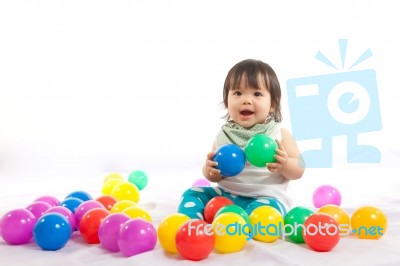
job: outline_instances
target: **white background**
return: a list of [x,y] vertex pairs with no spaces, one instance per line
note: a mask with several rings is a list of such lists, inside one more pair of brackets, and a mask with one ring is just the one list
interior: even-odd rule
[[383,130],[359,138],[381,149],[383,161],[379,164],[346,165],[344,157],[345,138],[338,137],[334,141],[335,163],[332,169],[307,169],[303,179],[293,182],[292,197],[309,205],[312,192],[317,186],[326,183],[338,186],[342,192],[345,205],[374,204],[382,207],[390,206],[391,195],[395,195],[400,187],[398,165],[400,148],[398,137],[399,114],[400,108],[398,101],[399,54],[400,10],[398,1],[108,1],[50,1],[0,1],[0,173],[1,195],[17,198],[21,195],[66,194],[72,189],[100,191],[103,176],[109,172],[127,173],[136,169],[147,171],[150,179],[149,187],[167,191],[176,186],[188,187],[196,179],[201,177],[201,166],[223,121],[220,117],[225,113],[221,107],[223,82],[228,71],[238,61],[249,58],[260,59],[270,64],[276,70],[282,86],[284,123],[290,130],[290,117],[288,113],[285,82],[291,78],[337,73],[313,58],[318,51],[323,52],[334,64],[341,65],[337,39],[349,39],[347,60],[353,62],[369,47],[375,55],[353,70],[376,69]]

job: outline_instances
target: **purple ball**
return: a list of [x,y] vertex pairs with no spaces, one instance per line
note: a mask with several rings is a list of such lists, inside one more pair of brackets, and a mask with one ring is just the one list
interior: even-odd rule
[[41,217],[48,209],[52,207],[49,203],[41,201],[35,201],[27,206],[26,209],[32,213],[36,218],[37,219]]
[[47,195],[39,197],[35,200],[34,201],[34,202],[39,201],[46,202],[50,204],[52,206],[56,206],[60,205],[60,202],[56,197],[48,195]]
[[138,254],[153,250],[157,242],[157,234],[156,230],[152,224],[146,220],[139,218],[134,218],[136,219],[131,219],[124,223],[119,233],[118,244],[120,250],[124,256],[129,257]]
[[313,202],[315,207],[318,208],[328,204],[333,204],[339,206],[340,206],[341,202],[341,195],[339,191],[339,190],[332,186],[328,185],[322,185],[315,190],[313,194]]
[[104,205],[99,202],[95,200],[89,200],[82,202],[76,209],[74,214],[75,216],[76,223],[76,227],[79,228],[80,222],[82,218],[86,213],[88,211],[95,208],[100,208],[105,209]]
[[65,217],[68,221],[71,227],[71,233],[75,231],[76,226],[76,222],[74,214],[67,208],[63,206],[53,206],[46,211],[45,214],[50,213],[56,213],[60,214]]
[[192,187],[206,187],[210,186],[210,182],[206,179],[204,178],[203,178],[196,180],[192,185]]
[[123,224],[131,218],[127,215],[122,213],[112,213],[102,220],[98,232],[100,242],[105,249],[111,252],[116,252],[120,251],[118,244],[118,239],[120,230]]
[[33,233],[33,229],[35,224],[36,218],[31,212],[26,209],[14,209],[4,214],[0,221],[0,228],[1,232],[0,234],[7,243],[11,245],[19,245],[28,243],[32,239]]

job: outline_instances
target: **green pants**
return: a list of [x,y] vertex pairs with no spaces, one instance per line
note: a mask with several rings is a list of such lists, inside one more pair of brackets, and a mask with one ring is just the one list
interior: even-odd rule
[[260,197],[256,198],[239,196],[231,194],[217,187],[192,187],[184,192],[178,207],[178,212],[186,215],[193,219],[200,219],[204,220],[203,212],[206,205],[211,199],[217,196],[223,196],[233,201],[235,205],[237,205],[244,209],[250,215],[252,211],[256,208],[260,206],[269,206],[273,207],[279,211],[283,217],[286,213],[286,209],[282,203],[275,198],[271,197]]

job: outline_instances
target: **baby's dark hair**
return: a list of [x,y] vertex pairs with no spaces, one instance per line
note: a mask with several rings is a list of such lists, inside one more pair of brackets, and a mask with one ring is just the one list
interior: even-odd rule
[[[237,89],[243,76],[246,75],[247,79],[247,86],[250,88],[259,89],[260,87],[258,77],[261,76],[262,82],[265,82],[265,86],[269,92],[271,97],[271,105],[274,109],[274,112],[271,114],[276,122],[281,122],[282,118],[280,102],[281,98],[281,90],[279,82],[276,74],[274,70],[267,64],[258,60],[248,59],[240,62],[233,66],[228,73],[224,83],[223,96],[223,102],[226,109],[228,105],[228,95],[230,90]],[[228,121],[229,118],[228,113],[225,117]]]

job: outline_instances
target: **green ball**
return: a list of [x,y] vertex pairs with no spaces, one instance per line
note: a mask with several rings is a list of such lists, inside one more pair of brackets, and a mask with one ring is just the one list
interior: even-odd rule
[[264,134],[258,134],[249,139],[246,145],[244,150],[247,160],[253,165],[257,167],[266,167],[266,164],[269,163],[275,162],[274,154],[275,156],[278,146],[276,142],[273,138],[268,135]]
[[128,182],[129,182],[137,186],[139,190],[141,190],[147,186],[148,182],[148,178],[147,174],[143,171],[139,170],[134,170],[128,177]]
[[315,212],[308,208],[299,206],[292,209],[285,215],[284,220],[285,228],[285,232],[289,239],[296,243],[305,243],[303,236],[303,229],[301,225],[305,225],[304,224],[308,217],[315,213]]
[[249,216],[245,210],[239,206],[235,205],[227,205],[219,209],[215,215],[215,217],[223,213],[235,213],[239,215],[244,218],[245,222],[250,225],[250,221]]

